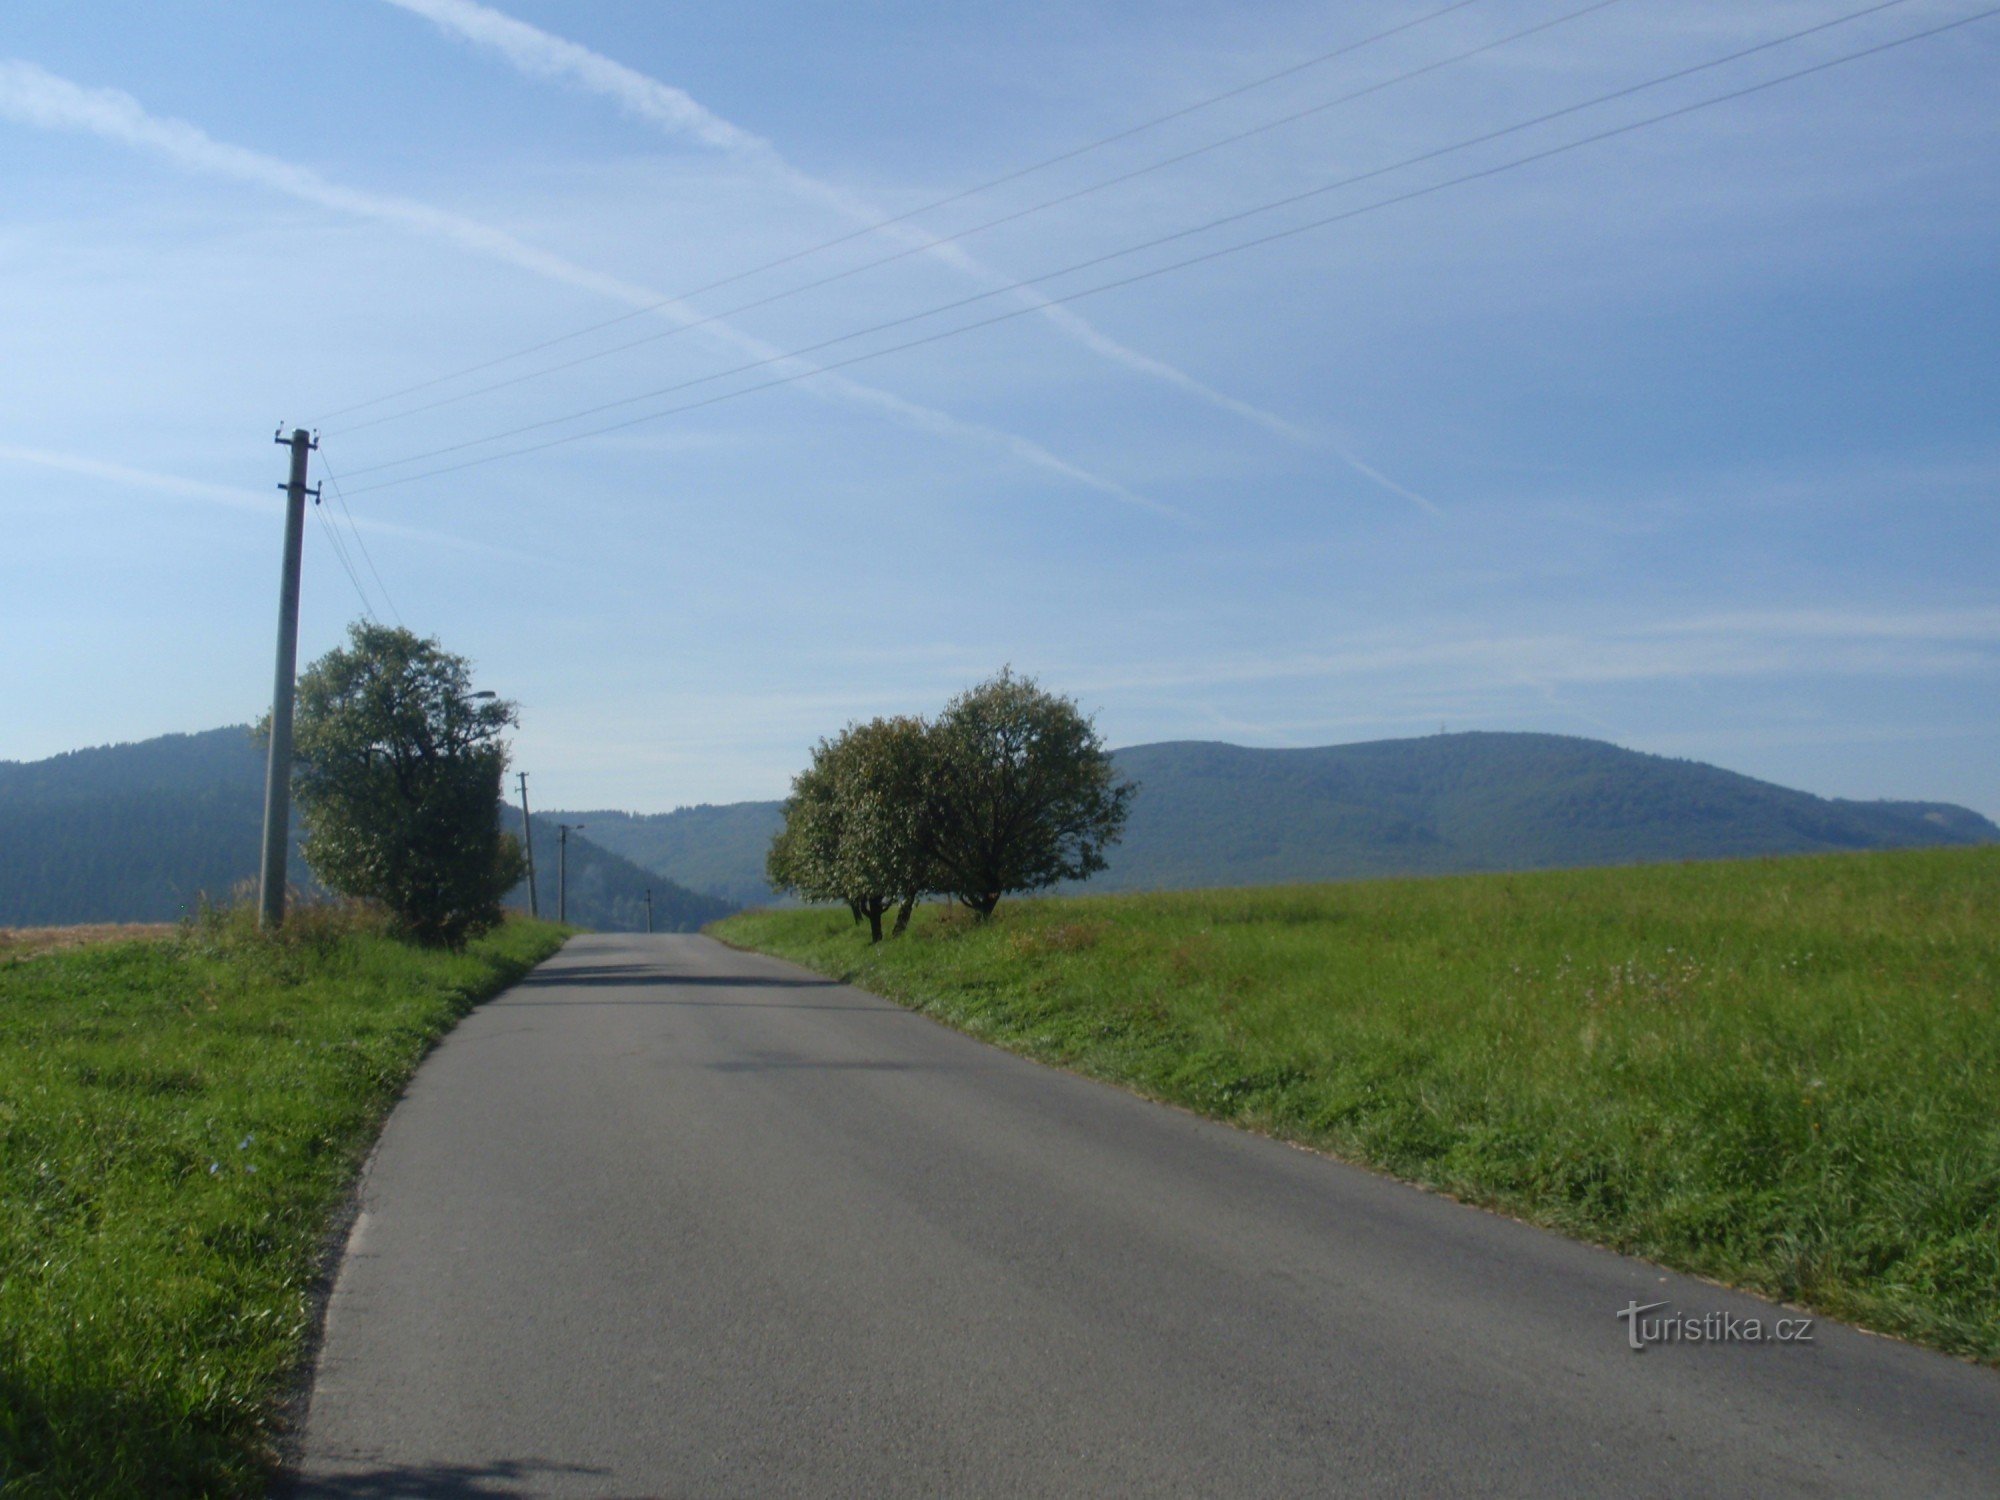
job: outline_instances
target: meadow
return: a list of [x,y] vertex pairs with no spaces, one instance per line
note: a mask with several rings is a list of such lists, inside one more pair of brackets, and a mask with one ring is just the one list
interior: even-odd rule
[[2000,846],[1568,871],[1005,902],[989,923],[932,904],[903,938],[872,947],[844,910],[750,911],[713,925],[713,934],[857,984],[1008,1048],[1604,1245],[1986,1362],[2000,1363]]
[[260,937],[245,911],[213,912],[169,935],[68,946],[47,939],[0,948],[0,1492],[10,1496],[260,1495],[267,1489],[315,1325],[314,1295],[342,1203],[385,1114],[429,1046],[467,1010],[561,946],[562,928],[514,921],[456,953],[420,950],[389,938],[378,920],[352,908],[300,908],[279,937]]

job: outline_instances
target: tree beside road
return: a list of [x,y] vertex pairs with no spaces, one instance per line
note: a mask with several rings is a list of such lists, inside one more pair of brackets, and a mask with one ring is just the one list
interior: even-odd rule
[[407,935],[427,945],[457,946],[500,921],[502,898],[522,876],[519,842],[501,829],[499,812],[508,750],[502,732],[518,721],[514,703],[473,692],[469,662],[408,630],[359,621],[350,627],[348,643],[315,661],[299,679],[293,786],[306,829],[302,852],[319,881],[339,893],[382,903]]
[[1105,867],[1105,851],[1121,832],[1137,785],[1117,775],[1092,720],[1070,699],[1045,691],[1034,680],[1006,670],[954,698],[934,721],[902,716],[854,724],[814,748],[811,764],[797,776],[766,863],[771,884],[812,901],[844,901],[880,941],[884,915],[895,908],[894,934],[903,932],[918,899],[927,892],[946,895],[984,919],[1005,895],[1087,877]]

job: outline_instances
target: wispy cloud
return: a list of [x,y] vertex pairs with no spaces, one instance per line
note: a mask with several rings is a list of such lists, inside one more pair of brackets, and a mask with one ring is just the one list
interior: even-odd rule
[[1086,692],[1176,691],[1289,680],[1392,677],[1431,685],[1426,690],[1531,688],[1808,675],[1933,676],[1990,672],[2000,667],[2000,610],[1868,612],[1805,608],[1643,623],[1588,632],[1427,634],[1419,639],[1380,634],[1352,638],[1318,651],[1215,659],[1091,677],[1089,664],[1073,663],[1064,676]]
[[1932,640],[2000,642],[2000,608],[1982,608],[1896,612],[1845,608],[1805,608],[1706,614],[1662,626],[1663,633],[1682,635],[1759,635],[1814,640]]
[[[99,481],[124,489],[213,506],[271,519],[280,515],[278,496],[77,454],[0,443],[0,464],[23,465]],[[479,539],[355,515],[353,524],[367,533],[530,563],[545,563],[545,557]]]
[[193,500],[242,511],[273,513],[274,507],[270,499],[244,489],[145,470],[85,456],[0,443],[0,462],[35,467],[108,482],[180,499]]
[[[455,245],[468,252],[683,323],[697,322],[700,315],[656,290],[595,271],[475,219],[411,199],[356,190],[332,182],[308,168],[218,140],[188,122],[152,115],[132,96],[117,89],[86,88],[25,61],[0,59],[0,116],[37,128],[85,133],[167,158],[185,169],[266,188],[332,211],[386,224]],[[965,419],[836,374],[813,374],[808,384],[925,431],[999,447],[1022,461],[1135,506],[1177,519],[1181,513],[1060,457],[1026,437]],[[761,360],[779,360],[779,369],[812,370],[806,362],[784,360],[782,351],[723,322],[703,320],[703,332]]]
[[[883,224],[884,210],[793,165],[769,140],[715,114],[683,90],[472,0],[385,0],[390,4],[425,18],[452,37],[496,53],[528,76],[561,81],[614,102],[624,112],[672,135],[728,153],[774,177],[801,196],[827,205],[858,223],[877,225],[882,236],[925,254],[964,275],[993,286],[1007,285],[1017,279],[991,268],[957,244],[937,243],[933,236],[910,224]],[[1102,332],[1073,309],[1053,302],[1031,288],[1016,288],[1011,294],[1023,305],[1034,307],[1063,333],[1098,355],[1296,442],[1316,442],[1314,435],[1277,414],[1213,388],[1177,366],[1134,349]],[[1370,480],[1435,512],[1435,507],[1337,447],[1340,457]]]

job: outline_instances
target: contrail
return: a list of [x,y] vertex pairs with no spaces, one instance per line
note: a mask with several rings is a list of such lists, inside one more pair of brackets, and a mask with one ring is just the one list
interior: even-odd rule
[[[68,474],[181,500],[193,501],[268,518],[277,514],[274,499],[265,493],[137,467],[83,455],[0,443],[0,463],[20,464]],[[479,540],[357,516],[355,526],[373,533],[500,556],[523,562],[542,562],[540,556]]]
[[1433,516],[1443,517],[1442,509],[1425,496],[1393,480],[1364,461],[1342,444],[1335,443],[1334,450],[1339,457],[1352,468],[1384,489],[1409,500]]
[[[475,254],[687,324],[700,320],[697,312],[653,289],[601,273],[527,243],[494,226],[414,200],[345,188],[304,167],[215,139],[185,121],[151,115],[134,97],[117,89],[88,89],[23,60],[0,60],[0,115],[42,129],[81,132],[162,156],[186,169],[260,186],[336,212],[388,224],[454,244]],[[1080,467],[1015,433],[968,421],[836,374],[815,376],[813,381],[853,402],[873,407],[917,428],[998,446],[1021,460],[1128,503],[1182,521],[1182,513]],[[722,322],[705,322],[705,331],[760,359],[780,359],[784,352]]]
[[[390,4],[425,18],[452,37],[498,53],[520,71],[531,76],[566,81],[616,103],[623,112],[667,132],[736,156],[776,177],[801,195],[822,202],[856,221],[874,224],[886,217],[880,209],[792,165],[771,142],[714,114],[684,91],[472,0],[385,0]],[[1052,304],[1032,288],[1019,288],[1012,294],[1025,304],[1036,307],[1056,326],[1090,350],[1143,375],[1163,381],[1206,402],[1296,442],[1313,443],[1314,436],[1280,416],[1212,388],[1180,368],[1135,350],[1106,335],[1073,310]],[[955,245],[935,243],[922,229],[889,223],[878,230],[893,240],[921,250],[963,274],[991,285],[1014,281]]]

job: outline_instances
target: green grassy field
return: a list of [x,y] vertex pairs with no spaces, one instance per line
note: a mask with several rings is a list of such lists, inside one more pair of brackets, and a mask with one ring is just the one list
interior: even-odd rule
[[559,947],[560,928],[513,922],[456,955],[408,948],[351,915],[306,908],[276,941],[259,939],[238,913],[195,925],[180,936],[0,959],[0,1492],[10,1496],[256,1495],[266,1490],[282,1408],[311,1331],[311,1293],[328,1227],[385,1112],[429,1045],[471,1006]]
[[906,938],[872,949],[843,909],[745,913],[710,928],[718,936],[853,982],[1027,1054],[1330,1152],[1596,1242],[1987,1361],[2000,1363],[2000,848],[1982,848],[1006,903],[985,927],[931,906]]

